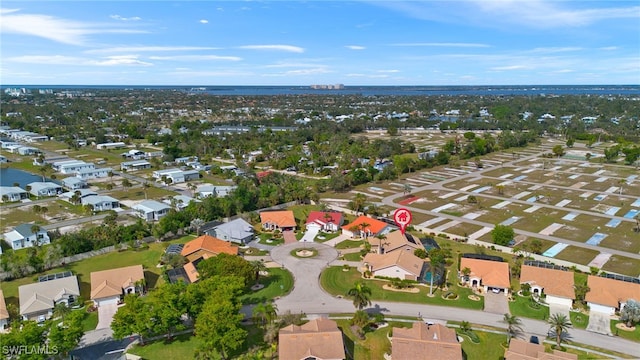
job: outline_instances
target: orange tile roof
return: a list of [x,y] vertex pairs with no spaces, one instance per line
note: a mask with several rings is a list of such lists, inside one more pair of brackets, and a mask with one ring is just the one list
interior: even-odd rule
[[509,264],[506,262],[501,262],[467,258],[461,258],[460,270],[468,267],[471,271],[470,277],[478,277],[481,279],[482,285],[501,288],[505,289],[510,288],[510,279]]
[[381,254],[373,253],[369,253],[364,257],[363,262],[368,264],[372,269],[373,272],[393,266],[397,266],[406,271],[418,277],[419,277],[425,261],[414,255],[412,251],[399,250],[389,253]]
[[290,325],[279,330],[279,360],[300,360],[309,357],[314,357],[318,359],[345,359],[344,345],[342,332],[339,330],[335,321],[325,318],[319,318],[310,321],[302,326]]
[[505,353],[505,360],[576,360],[578,359],[577,355],[556,350],[552,353],[546,353],[544,345],[531,343],[517,338],[512,338],[508,348]]
[[369,224],[363,229],[375,235],[382,231],[386,227],[390,225],[382,221],[375,219],[363,215],[356,218],[353,222],[346,225],[342,226],[342,229],[349,231],[354,227],[358,227],[358,230],[363,230],[360,227],[361,224]]
[[191,284],[199,280],[199,273],[196,268],[192,261],[184,265],[183,268]]
[[134,285],[137,281],[144,280],[144,273],[142,265],[135,265],[131,266],[94,272],[90,273],[91,282],[91,287],[90,298],[95,299],[114,296],[122,294],[123,289]]
[[526,265],[522,265],[520,279],[520,283],[528,283],[532,285],[536,285],[542,287],[545,294],[571,299],[575,299],[574,284],[574,273],[571,271],[566,271],[554,269],[549,269]]
[[636,284],[597,276],[589,275],[587,282],[587,285],[590,290],[586,295],[585,300],[592,303],[610,306],[614,308],[619,308],[621,303],[625,302],[629,299],[640,299],[640,284]]
[[261,224],[267,224],[265,223],[276,224],[279,228],[290,227],[296,227],[296,223],[295,218],[293,211],[285,210],[283,211],[268,211],[260,212]]
[[238,247],[232,245],[230,242],[219,239],[209,235],[203,235],[185,244],[180,254],[185,257],[199,250],[204,250],[216,254],[224,253],[232,255],[238,255]]
[[462,350],[461,345],[457,340],[456,331],[440,324],[428,325],[423,322],[414,322],[412,328],[393,328],[391,356],[393,360],[435,359],[450,360],[462,360]]
[[9,314],[7,310],[5,301],[4,297],[3,292],[4,291],[0,290],[0,320],[8,319],[9,318]]

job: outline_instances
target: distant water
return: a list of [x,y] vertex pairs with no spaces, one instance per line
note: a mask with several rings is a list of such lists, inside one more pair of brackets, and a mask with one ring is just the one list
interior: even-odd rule
[[281,95],[350,95],[373,96],[525,96],[548,95],[635,95],[640,96],[640,85],[550,85],[494,86],[346,86],[342,89],[312,89],[308,86],[205,86],[201,85],[185,86],[122,86],[56,85],[31,85],[27,86],[13,85],[3,85],[3,87],[23,87],[32,89],[105,90],[129,90],[134,91],[157,90],[171,90],[187,92],[203,93],[213,95],[264,96]]
[[[0,168],[0,186],[13,186],[14,183],[19,183],[21,188],[25,189],[26,185],[32,182],[41,182],[43,177],[25,171],[12,168]],[[50,179],[46,179],[46,181],[58,182]]]

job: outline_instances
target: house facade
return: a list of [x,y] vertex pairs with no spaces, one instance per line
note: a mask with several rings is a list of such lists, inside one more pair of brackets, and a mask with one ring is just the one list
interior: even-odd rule
[[205,233],[219,239],[245,245],[254,239],[254,227],[243,219],[239,218],[225,223],[220,224],[212,228],[206,230]]
[[76,172],[76,177],[82,179],[87,179],[104,178],[108,176],[112,172],[112,168],[95,168],[93,169],[89,169],[81,170]]
[[329,232],[335,232],[339,230],[344,220],[343,214],[339,212],[333,212],[313,211],[309,213],[306,222],[306,228],[317,228],[322,231]]
[[87,181],[81,178],[77,177],[68,177],[61,180],[62,184],[63,187],[67,189],[72,191],[86,188],[88,185]]
[[152,166],[150,162],[145,160],[135,160],[137,161],[132,161],[122,162],[120,165],[120,169],[126,171],[133,171],[147,169],[151,168]]
[[342,226],[342,233],[352,238],[362,238],[373,237],[386,234],[396,228],[382,221],[362,215],[352,222],[346,225]]
[[278,230],[283,231],[294,230],[296,227],[296,223],[293,211],[285,210],[278,210],[276,211],[264,211],[260,213],[262,228],[269,231],[273,231]]
[[[34,224],[22,224],[15,227],[13,230],[2,235],[3,239],[15,250],[41,245],[50,244],[50,239],[45,229]],[[37,229],[34,227],[37,226]]]
[[29,193],[23,189],[19,187],[13,186],[0,186],[0,202],[15,202],[30,198],[29,197]]
[[55,196],[62,193],[63,189],[61,185],[51,182],[33,182],[28,184],[27,185],[30,193],[35,196],[39,197],[44,196]]
[[132,265],[134,266],[125,267],[95,272],[90,273],[91,283],[90,299],[94,301],[94,305],[98,307],[108,305],[116,305],[126,294],[137,294],[143,292],[144,273],[142,265]]
[[[510,280],[509,263],[504,262],[462,257],[460,261],[460,276],[463,283],[476,290],[486,293],[491,290],[502,292],[506,296],[508,296],[510,287]],[[463,273],[465,268],[469,270],[468,281]]]
[[555,304],[565,306],[569,308],[573,307],[573,302],[575,298],[574,283],[574,275],[572,271],[567,271],[556,269],[550,269],[528,265],[524,264],[521,268],[520,284],[530,284],[532,293],[539,296],[544,293],[546,297],[545,301],[549,304]]
[[587,281],[587,285],[590,290],[586,293],[585,300],[591,312],[603,313],[610,316],[615,314],[615,312],[623,309],[629,299],[640,300],[640,284],[618,280],[597,276],[589,275]]
[[156,221],[167,215],[171,209],[171,206],[154,200],[145,200],[140,203],[133,206],[134,214],[139,217],[146,221]]
[[366,269],[371,272],[373,276],[378,276],[419,281],[424,270],[425,261],[414,255],[412,251],[399,250],[394,252],[382,254],[372,253],[367,253],[362,261]]
[[120,208],[120,204],[118,200],[112,197],[104,195],[95,195],[91,196],[83,197],[81,200],[82,205],[90,205],[93,207],[93,211],[99,212],[100,211],[106,211],[115,209]]
[[18,288],[19,300],[20,314],[24,320],[33,320],[39,322],[43,322],[52,316],[55,305],[62,303],[68,306],[72,305],[80,294],[77,276],[68,276],[21,286]]

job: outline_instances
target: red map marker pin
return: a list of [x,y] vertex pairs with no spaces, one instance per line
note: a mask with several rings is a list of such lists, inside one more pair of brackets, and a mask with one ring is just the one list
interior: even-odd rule
[[403,208],[398,208],[394,213],[393,217],[396,224],[397,224],[401,231],[404,236],[406,229],[406,228],[411,221],[412,220],[412,216],[411,212],[407,209]]

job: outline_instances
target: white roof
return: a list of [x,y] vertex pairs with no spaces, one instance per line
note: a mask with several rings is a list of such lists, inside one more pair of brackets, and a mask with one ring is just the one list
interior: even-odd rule
[[153,211],[154,212],[172,208],[170,206],[160,202],[153,200],[145,200],[138,204],[133,206],[134,209],[139,209],[144,211],[149,212]]
[[82,199],[82,203],[86,205],[87,204],[91,204],[93,205],[102,203],[107,202],[118,202],[118,200],[112,197],[104,195],[95,195],[91,196],[88,196]]

